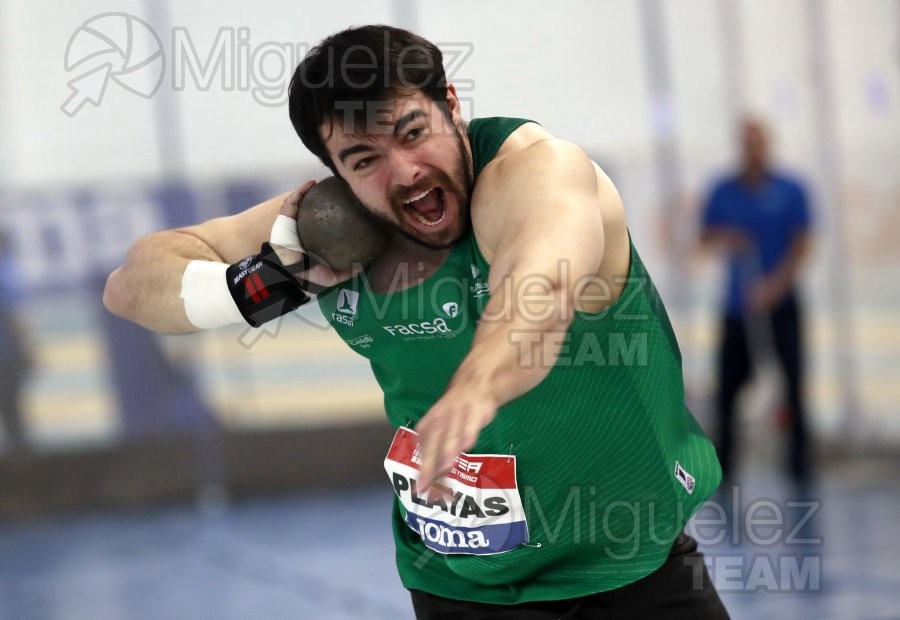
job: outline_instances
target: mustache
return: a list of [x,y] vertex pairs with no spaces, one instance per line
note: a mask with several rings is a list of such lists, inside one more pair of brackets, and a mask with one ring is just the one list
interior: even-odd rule
[[447,176],[442,174],[430,174],[428,177],[417,182],[411,186],[399,186],[391,190],[389,194],[389,199],[392,206],[398,209],[403,207],[403,203],[420,194],[429,189],[440,187],[446,190],[452,186],[448,178],[440,178]]

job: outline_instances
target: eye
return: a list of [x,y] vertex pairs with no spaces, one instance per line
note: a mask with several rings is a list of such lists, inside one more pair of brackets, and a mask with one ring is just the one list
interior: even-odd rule
[[369,166],[374,159],[374,157],[366,157],[357,161],[353,166],[353,171],[361,170]]
[[405,141],[410,142],[416,140],[424,134],[424,128],[412,128],[405,136]]

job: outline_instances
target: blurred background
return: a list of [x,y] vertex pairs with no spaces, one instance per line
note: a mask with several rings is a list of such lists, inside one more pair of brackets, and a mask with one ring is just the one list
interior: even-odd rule
[[[764,359],[740,401],[740,466],[727,498],[733,523],[760,497],[785,510],[801,499],[815,506],[815,531],[800,551],[783,535],[774,546],[743,539],[703,546],[733,617],[900,618],[899,572],[900,320],[900,0],[707,0],[419,2],[395,0],[160,2],[85,0],[79,3],[0,1],[0,367],[4,422],[0,442],[0,618],[297,618],[411,618],[409,602],[395,575],[389,528],[390,492],[381,466],[391,435],[369,367],[331,334],[313,306],[256,331],[238,327],[184,337],[159,337],[109,315],[100,303],[104,281],[139,235],[239,211],[328,172],[305,151],[286,117],[287,82],[303,54],[324,36],[351,25],[386,23],[408,28],[439,44],[467,117],[512,116],[534,119],[556,135],[577,142],[611,175],[623,197],[633,238],[665,301],[681,344],[689,404],[707,431],[714,432],[715,357],[723,264],[699,250],[700,221],[710,183],[738,162],[737,122],[748,111],[768,121],[776,165],[808,184],[814,216],[814,251],[800,281],[805,301],[808,415],[816,453],[815,486],[800,491],[781,475],[785,440],[778,376]],[[769,558],[800,558],[800,579]]]

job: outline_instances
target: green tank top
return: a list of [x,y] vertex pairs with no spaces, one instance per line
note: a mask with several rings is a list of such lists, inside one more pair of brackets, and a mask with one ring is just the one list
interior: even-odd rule
[[[685,405],[680,352],[671,326],[656,289],[632,243],[630,269],[624,292],[614,305],[598,314],[578,313],[569,328],[563,352],[545,380],[534,389],[502,407],[469,452],[475,454],[515,454],[518,483],[530,534],[529,544],[495,555],[437,554],[425,548],[418,534],[404,524],[402,507],[395,498],[393,525],[399,572],[404,586],[451,598],[497,604],[571,598],[614,589],[636,581],[661,566],[689,517],[709,498],[720,482],[721,471],[712,446]],[[490,268],[470,231],[453,249],[444,264],[420,285],[389,296],[372,293],[364,274],[319,296],[321,311],[348,346],[368,359],[383,393],[386,413],[393,427],[413,426],[439,398],[470,348],[480,316],[489,297],[487,285]],[[527,120],[485,117],[468,125],[476,176],[495,155],[505,139]]]

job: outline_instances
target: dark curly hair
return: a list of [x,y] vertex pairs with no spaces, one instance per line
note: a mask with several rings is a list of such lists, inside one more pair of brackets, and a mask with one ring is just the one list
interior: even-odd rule
[[304,145],[337,175],[336,168],[328,153],[319,128],[327,121],[342,118],[357,128],[364,128],[371,109],[368,104],[384,102],[419,91],[442,106],[442,110],[446,113],[447,84],[441,50],[431,42],[406,30],[384,25],[369,25],[348,29],[329,36],[310,51],[296,68],[289,87],[289,111],[291,122]]

